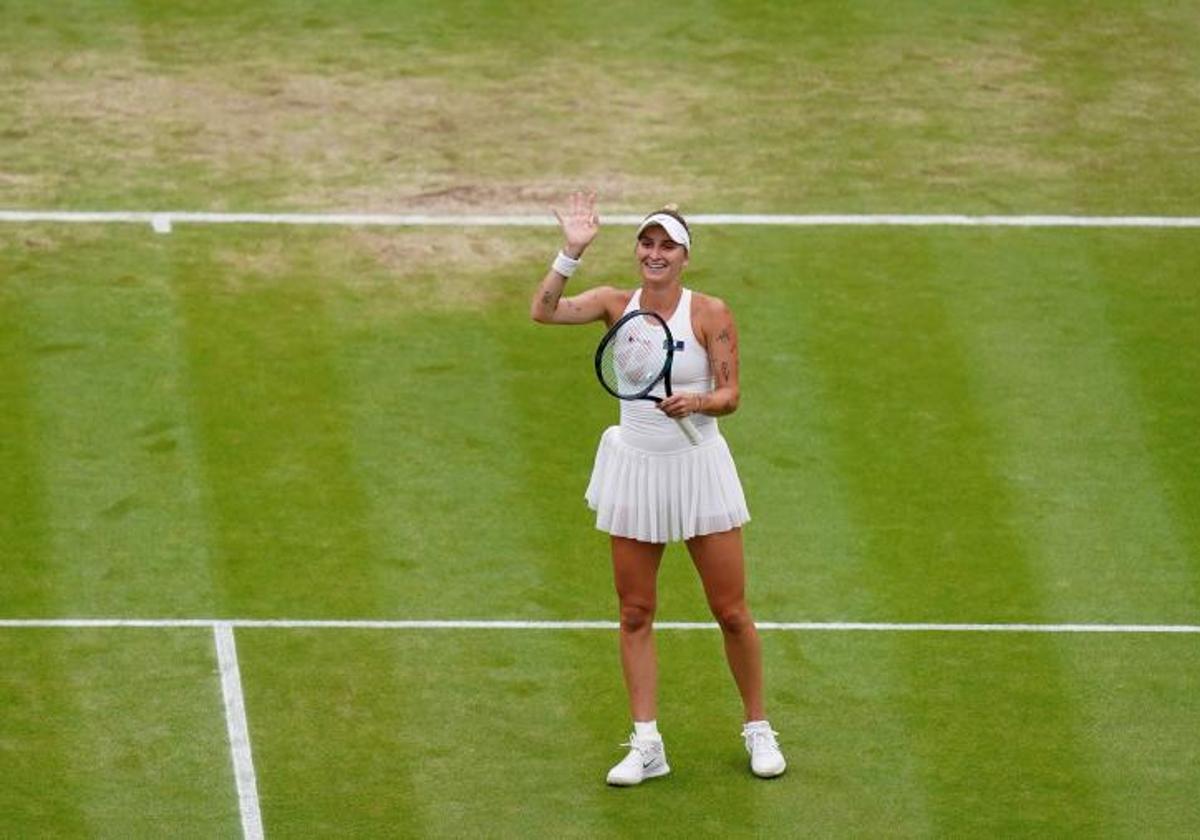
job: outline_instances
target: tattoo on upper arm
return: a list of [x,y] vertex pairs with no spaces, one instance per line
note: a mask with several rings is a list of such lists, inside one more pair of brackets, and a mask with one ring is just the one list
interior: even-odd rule
[[719,385],[728,384],[731,380],[731,372],[738,370],[738,356],[737,345],[725,332],[716,338],[720,341],[730,341],[729,347],[722,352],[715,351],[709,354],[710,369],[717,373],[717,381]]

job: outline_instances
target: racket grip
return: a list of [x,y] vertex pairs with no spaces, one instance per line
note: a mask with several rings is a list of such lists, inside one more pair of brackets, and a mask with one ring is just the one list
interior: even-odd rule
[[683,417],[681,418],[675,418],[679,426],[692,445],[699,445],[702,439],[698,430],[692,421],[689,417]]

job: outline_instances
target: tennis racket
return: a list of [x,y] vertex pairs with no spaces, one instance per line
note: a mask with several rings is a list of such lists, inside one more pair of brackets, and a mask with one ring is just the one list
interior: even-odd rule
[[[649,392],[662,381],[666,396],[672,396],[671,371],[675,347],[675,342],[666,322],[660,315],[650,311],[636,310],[624,315],[610,328],[601,341],[595,355],[595,369],[601,384],[611,395],[624,400],[645,399],[659,404],[664,399]],[[693,445],[700,444],[701,436],[689,417],[673,418]]]

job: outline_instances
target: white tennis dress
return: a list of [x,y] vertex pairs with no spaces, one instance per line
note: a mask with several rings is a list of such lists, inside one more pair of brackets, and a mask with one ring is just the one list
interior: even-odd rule
[[[746,523],[750,517],[739,478],[729,449],[714,417],[697,413],[689,415],[702,438],[700,445],[692,445],[674,420],[664,414],[649,400],[620,400],[620,425],[607,428],[601,437],[585,499],[597,516],[595,527],[610,534],[655,543],[685,540],[698,535],[726,531]],[[708,392],[714,389],[708,356],[696,338],[691,323],[691,291],[685,288],[668,325],[676,344],[671,376],[673,392]],[[640,289],[634,293],[625,311],[639,309]],[[665,395],[661,384],[652,392],[660,397]]]

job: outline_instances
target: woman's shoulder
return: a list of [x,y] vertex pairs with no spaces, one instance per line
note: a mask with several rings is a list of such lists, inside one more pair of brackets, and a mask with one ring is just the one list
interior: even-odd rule
[[623,289],[611,286],[599,286],[589,290],[589,294],[594,294],[604,307],[607,323],[610,325],[619,319],[635,294],[636,289]]
[[628,306],[638,290],[636,289],[628,289],[613,287],[604,287],[609,299],[611,300],[622,309]]
[[723,329],[727,329],[732,321],[732,311],[726,302],[721,298],[692,290],[691,309],[693,328],[702,344],[707,345],[707,336],[718,334]]
[[727,303],[721,298],[694,290],[692,290],[691,311],[693,317],[710,318],[722,318],[731,316],[731,310]]

